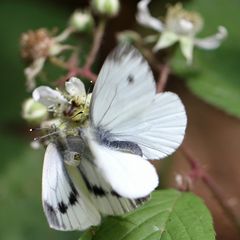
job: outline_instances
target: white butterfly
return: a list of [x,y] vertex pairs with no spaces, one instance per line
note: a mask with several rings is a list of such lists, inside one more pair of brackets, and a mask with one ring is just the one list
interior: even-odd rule
[[83,129],[79,128],[79,136],[58,137],[47,146],[44,161],[42,181],[42,198],[44,211],[50,226],[55,229],[62,230],[83,230],[91,226],[99,224],[103,215],[119,215],[132,210],[147,199],[149,195],[158,185],[158,177],[154,168],[147,159],[160,159],[172,153],[181,143],[183,139],[186,125],[186,114],[182,103],[176,94],[169,92],[156,94],[155,84],[153,76],[149,66],[137,49],[127,45],[120,45],[109,55],[102,68],[93,91],[90,107],[89,127]]

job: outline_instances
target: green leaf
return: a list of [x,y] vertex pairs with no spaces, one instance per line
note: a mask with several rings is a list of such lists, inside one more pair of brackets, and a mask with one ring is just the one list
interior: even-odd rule
[[81,235],[82,236],[78,239],[81,240],[92,240],[93,234],[92,233],[92,229],[90,229],[86,231]]
[[120,217],[111,217],[107,218],[96,232],[92,240],[106,240],[110,239],[119,240],[135,240],[139,239],[144,240],[209,240],[215,240],[215,235],[212,220],[208,210],[200,199],[191,193],[185,193],[174,190],[164,190],[160,191],[157,191],[152,194],[152,199],[140,208],[133,212]]
[[240,1],[234,0],[212,0],[211,3],[207,0],[196,0],[186,5],[186,8],[197,11],[203,16],[205,24],[204,26],[204,30],[199,38],[208,36],[214,34],[220,24],[227,28],[229,35],[218,49],[212,50],[194,49],[194,61],[193,66],[188,67],[183,57],[179,52],[173,60],[172,65],[175,72],[186,80],[186,84],[192,92],[207,102],[217,107],[234,116],[240,117],[240,70],[239,66],[240,46],[239,42],[240,36],[239,27],[240,17],[239,13],[240,5]]

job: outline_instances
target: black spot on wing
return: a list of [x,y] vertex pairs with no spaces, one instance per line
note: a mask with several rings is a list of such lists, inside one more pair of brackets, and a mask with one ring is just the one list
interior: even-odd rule
[[43,204],[45,212],[46,213],[49,224],[53,226],[60,227],[59,221],[58,221],[55,209],[48,203],[45,201],[44,200]]
[[134,77],[130,74],[127,78],[127,80],[129,84],[133,84],[134,82]]
[[62,201],[58,203],[58,210],[63,214],[65,214],[67,212],[68,206]]
[[99,197],[106,196],[107,192],[104,191],[104,189],[95,185],[93,186],[92,187],[92,192],[97,196],[101,196]]
[[81,170],[81,174],[86,185],[89,191],[95,195],[96,196],[102,197],[107,195],[109,193],[107,192],[101,187],[94,185],[91,184],[88,180],[83,172]]
[[117,197],[117,198],[121,198],[121,197],[116,191],[112,190],[111,193],[111,195]]
[[78,201],[77,196],[79,195],[77,195],[73,192],[71,192],[69,196],[69,202],[71,206],[72,204],[72,206],[76,204]]

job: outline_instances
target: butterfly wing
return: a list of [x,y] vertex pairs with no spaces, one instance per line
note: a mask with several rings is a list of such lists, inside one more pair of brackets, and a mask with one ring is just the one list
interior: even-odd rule
[[112,184],[107,180],[112,180],[104,177],[98,167],[94,164],[87,160],[82,160],[82,161],[78,168],[80,173],[84,177],[85,183],[87,187],[91,197],[92,201],[98,210],[101,214],[106,215],[121,215],[125,213],[133,210],[143,203],[143,202],[147,200],[149,196],[144,197],[140,198],[126,198],[120,195],[113,189]]
[[120,45],[108,57],[101,70],[93,92],[91,106],[91,125],[98,131],[111,133],[111,140],[127,141],[131,141],[139,145],[145,158],[150,159],[160,159],[172,153],[181,143],[183,139],[186,126],[186,115],[184,107],[181,101],[177,95],[171,92],[156,94],[155,89],[155,85],[152,73],[147,63],[138,50],[128,45]]
[[89,134],[88,138],[88,143],[92,152],[93,156],[93,160],[96,167],[98,171],[101,175],[105,181],[109,183],[114,191],[121,196],[127,198],[135,199],[145,197],[149,195],[158,185],[158,176],[155,169],[152,164],[144,159],[138,155],[112,149],[99,144]]
[[[78,167],[78,175],[81,175],[85,183],[90,195],[90,197],[95,206],[101,214],[106,215],[120,215],[127,212],[131,211],[140,205],[149,198],[147,196],[135,199],[131,198],[125,198],[117,193],[113,188],[109,178],[105,178],[102,174],[102,170],[98,167],[103,165],[94,160],[95,158],[87,147],[87,144],[84,153],[81,148],[83,142],[81,138],[76,136],[74,137],[68,137],[68,143],[70,151],[82,153],[82,157],[80,163]],[[107,164],[108,160],[104,163],[104,167],[112,167]],[[75,182],[76,186],[78,184]]]
[[50,143],[47,148],[44,159],[42,182],[42,199],[44,211],[47,218],[49,224],[52,228],[65,231],[72,230],[83,230],[93,225],[98,225],[101,219],[100,214],[81,189],[76,187],[70,177],[67,171],[63,161],[63,155],[55,143]]
[[115,128],[117,128],[146,109],[151,103],[155,95],[155,84],[151,69],[138,50],[126,44],[117,47],[107,58],[101,70],[93,91],[90,109],[91,109],[90,120],[94,127],[100,127],[106,131],[110,131]]
[[142,151],[144,156],[148,159],[161,159],[174,152],[181,143],[184,137],[187,121],[185,109],[181,101],[177,95],[173,93],[169,92],[163,92],[165,93],[160,93],[155,96],[154,100],[149,108],[136,118],[130,119],[128,123],[124,126],[122,125],[121,127],[113,129],[111,132],[116,140],[127,141],[131,141],[135,143],[140,147]]

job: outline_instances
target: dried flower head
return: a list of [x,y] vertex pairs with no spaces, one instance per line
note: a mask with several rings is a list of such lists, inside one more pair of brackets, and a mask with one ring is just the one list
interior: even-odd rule
[[72,32],[72,29],[68,28],[63,31],[60,35],[56,36],[52,36],[47,29],[41,28],[33,32],[32,30],[22,34],[20,41],[21,51],[21,55],[23,59],[27,61],[30,65],[24,70],[25,75],[27,79],[27,87],[29,91],[35,88],[35,78],[41,71],[48,57],[54,56],[59,54],[63,51],[67,49],[73,49],[73,46],[64,45],[60,43],[67,39]]
[[49,53],[49,50],[53,42],[53,41],[47,29],[42,28],[35,31],[31,30],[27,32],[22,34],[20,41],[21,51],[21,56],[28,61],[33,61],[36,59],[43,57],[47,57]]

